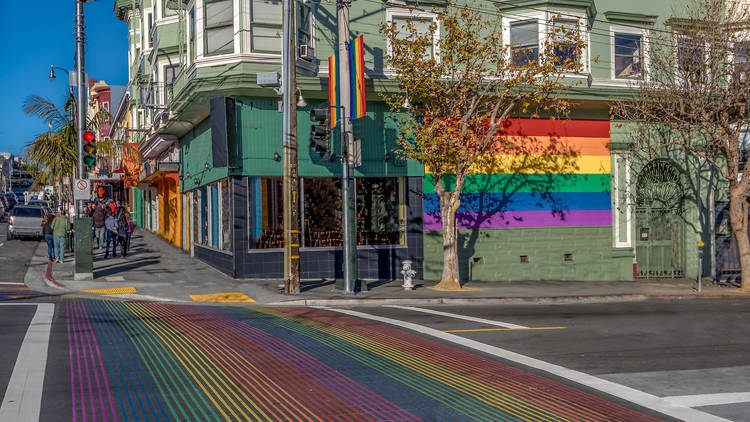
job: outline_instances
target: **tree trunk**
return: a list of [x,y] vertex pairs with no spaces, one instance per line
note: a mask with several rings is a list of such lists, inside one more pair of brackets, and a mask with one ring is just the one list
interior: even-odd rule
[[444,191],[440,193],[440,206],[442,222],[443,254],[444,260],[442,277],[440,282],[436,287],[441,289],[452,290],[460,289],[458,260],[458,256],[456,212],[460,205],[459,192],[450,192]]
[[738,247],[742,278],[741,289],[745,291],[750,291],[750,241],[747,228],[748,222],[748,206],[746,192],[734,183],[730,183],[730,223],[733,234]]

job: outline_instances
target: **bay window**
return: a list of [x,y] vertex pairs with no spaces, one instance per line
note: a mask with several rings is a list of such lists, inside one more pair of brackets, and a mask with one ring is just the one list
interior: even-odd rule
[[539,27],[538,20],[530,20],[520,21],[511,23],[509,33],[510,37],[509,41],[512,53],[512,61],[515,66],[521,66],[528,65],[529,63],[538,61],[539,55]]
[[281,0],[251,0],[251,25],[250,29],[251,41],[251,48],[253,52],[259,52],[280,53],[282,40],[282,4]]
[[212,55],[232,53],[234,49],[233,7],[233,0],[205,0],[204,9],[204,35],[205,55]]

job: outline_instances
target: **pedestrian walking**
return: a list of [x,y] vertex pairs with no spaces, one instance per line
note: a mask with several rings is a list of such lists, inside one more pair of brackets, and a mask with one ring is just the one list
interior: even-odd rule
[[94,208],[92,215],[95,236],[97,240],[97,249],[101,249],[105,242],[106,230],[105,225],[106,215],[106,211],[101,203],[97,203]]
[[106,235],[106,240],[105,259],[109,257],[110,247],[110,243],[112,246],[112,256],[117,257],[116,251],[118,232],[117,225],[117,221],[114,215],[110,213],[107,217],[105,221]]
[[135,225],[132,220],[129,212],[124,212],[127,223],[127,228],[126,247],[126,251],[130,252],[129,251],[132,234],[135,228]]
[[52,213],[49,213],[46,219],[43,224],[43,230],[44,238],[47,244],[48,248],[48,261],[55,261],[54,242],[54,238],[53,234],[52,223],[56,216]]
[[54,254],[55,262],[64,263],[65,242],[65,238],[71,227],[70,222],[67,217],[66,213],[64,210],[52,220],[51,227],[53,232],[54,250]]
[[127,243],[126,245],[128,234],[127,230],[128,226],[127,221],[124,212],[119,212],[117,219],[118,242],[121,246],[121,253],[123,257],[127,257]]

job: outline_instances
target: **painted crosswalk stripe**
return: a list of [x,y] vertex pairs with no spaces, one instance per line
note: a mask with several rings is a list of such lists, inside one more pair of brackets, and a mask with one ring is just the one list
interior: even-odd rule
[[474,332],[502,331],[518,331],[541,330],[557,330],[564,329],[567,327],[558,326],[553,327],[535,327],[513,328],[497,328],[475,329],[469,329],[447,330],[443,330],[443,332],[448,333]]
[[385,305],[385,307],[395,308],[436,315],[465,320],[483,324],[503,327],[508,328],[524,329],[528,327],[510,323],[485,319],[463,315],[445,312],[424,308],[406,306],[396,305]]

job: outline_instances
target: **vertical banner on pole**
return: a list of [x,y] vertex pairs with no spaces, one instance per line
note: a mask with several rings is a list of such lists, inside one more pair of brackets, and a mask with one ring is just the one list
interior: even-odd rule
[[350,119],[354,120],[365,116],[366,110],[364,63],[364,50],[363,35],[359,35],[348,46],[349,53],[350,85],[350,102],[351,110]]
[[335,128],[342,117],[343,109],[342,111],[340,102],[339,69],[339,58],[338,52],[328,57],[329,67],[329,102],[331,107],[330,110],[330,128]]

